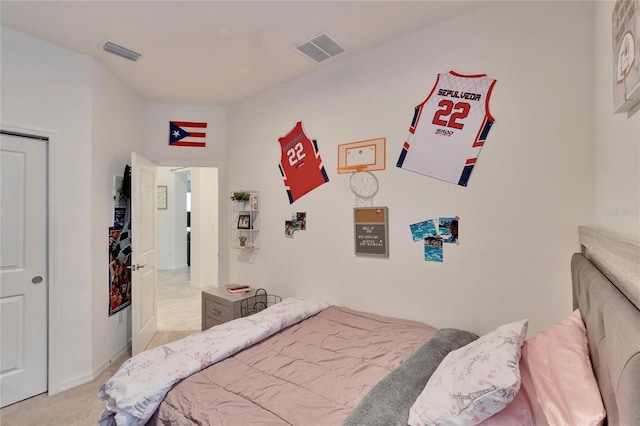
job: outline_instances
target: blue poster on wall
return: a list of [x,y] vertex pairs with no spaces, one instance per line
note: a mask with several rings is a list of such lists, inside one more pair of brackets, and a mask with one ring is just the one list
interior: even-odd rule
[[434,235],[433,237],[426,237],[424,240],[424,256],[426,261],[437,262],[443,262],[443,239]]
[[434,220],[428,220],[412,224],[409,224],[412,235],[413,241],[419,241],[423,240],[426,236],[436,236],[438,233]]

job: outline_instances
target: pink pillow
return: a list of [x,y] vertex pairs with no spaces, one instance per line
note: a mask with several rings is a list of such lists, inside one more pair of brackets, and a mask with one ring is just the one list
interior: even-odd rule
[[483,426],[520,424],[521,425],[572,425],[591,426],[602,425],[605,415],[605,411],[590,361],[585,328],[580,312],[576,310],[566,319],[539,333],[524,343],[520,363],[522,382],[521,390],[512,403],[503,410],[482,423]]
[[549,426],[541,407],[537,400],[537,394],[531,376],[529,369],[527,346],[527,341],[523,345],[519,366],[521,378],[521,386],[519,391],[512,402],[501,411],[480,423],[481,426]]

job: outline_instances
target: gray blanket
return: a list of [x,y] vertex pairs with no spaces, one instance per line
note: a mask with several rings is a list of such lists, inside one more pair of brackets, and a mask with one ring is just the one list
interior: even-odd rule
[[375,385],[343,423],[344,426],[372,426],[376,425],[385,426],[398,425],[407,426],[410,408],[426,385],[427,381],[440,363],[449,352],[464,346],[479,337],[475,334],[465,331],[454,329],[441,329],[418,349],[398,367]]

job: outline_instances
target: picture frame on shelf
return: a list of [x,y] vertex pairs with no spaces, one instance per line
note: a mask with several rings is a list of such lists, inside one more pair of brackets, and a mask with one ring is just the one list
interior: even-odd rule
[[251,229],[251,215],[241,214],[238,217],[237,229]]
[[258,210],[259,208],[259,199],[258,194],[251,194],[250,197],[250,206],[251,210]]

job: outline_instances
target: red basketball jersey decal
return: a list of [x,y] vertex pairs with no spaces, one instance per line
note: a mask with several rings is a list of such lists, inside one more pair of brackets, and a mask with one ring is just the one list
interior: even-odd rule
[[311,140],[305,133],[301,122],[297,122],[293,129],[284,137],[279,138],[279,142],[281,147],[281,158],[279,168],[282,175],[284,184],[289,198],[289,202],[292,203],[301,197],[329,180],[322,162],[317,146],[316,140]]

